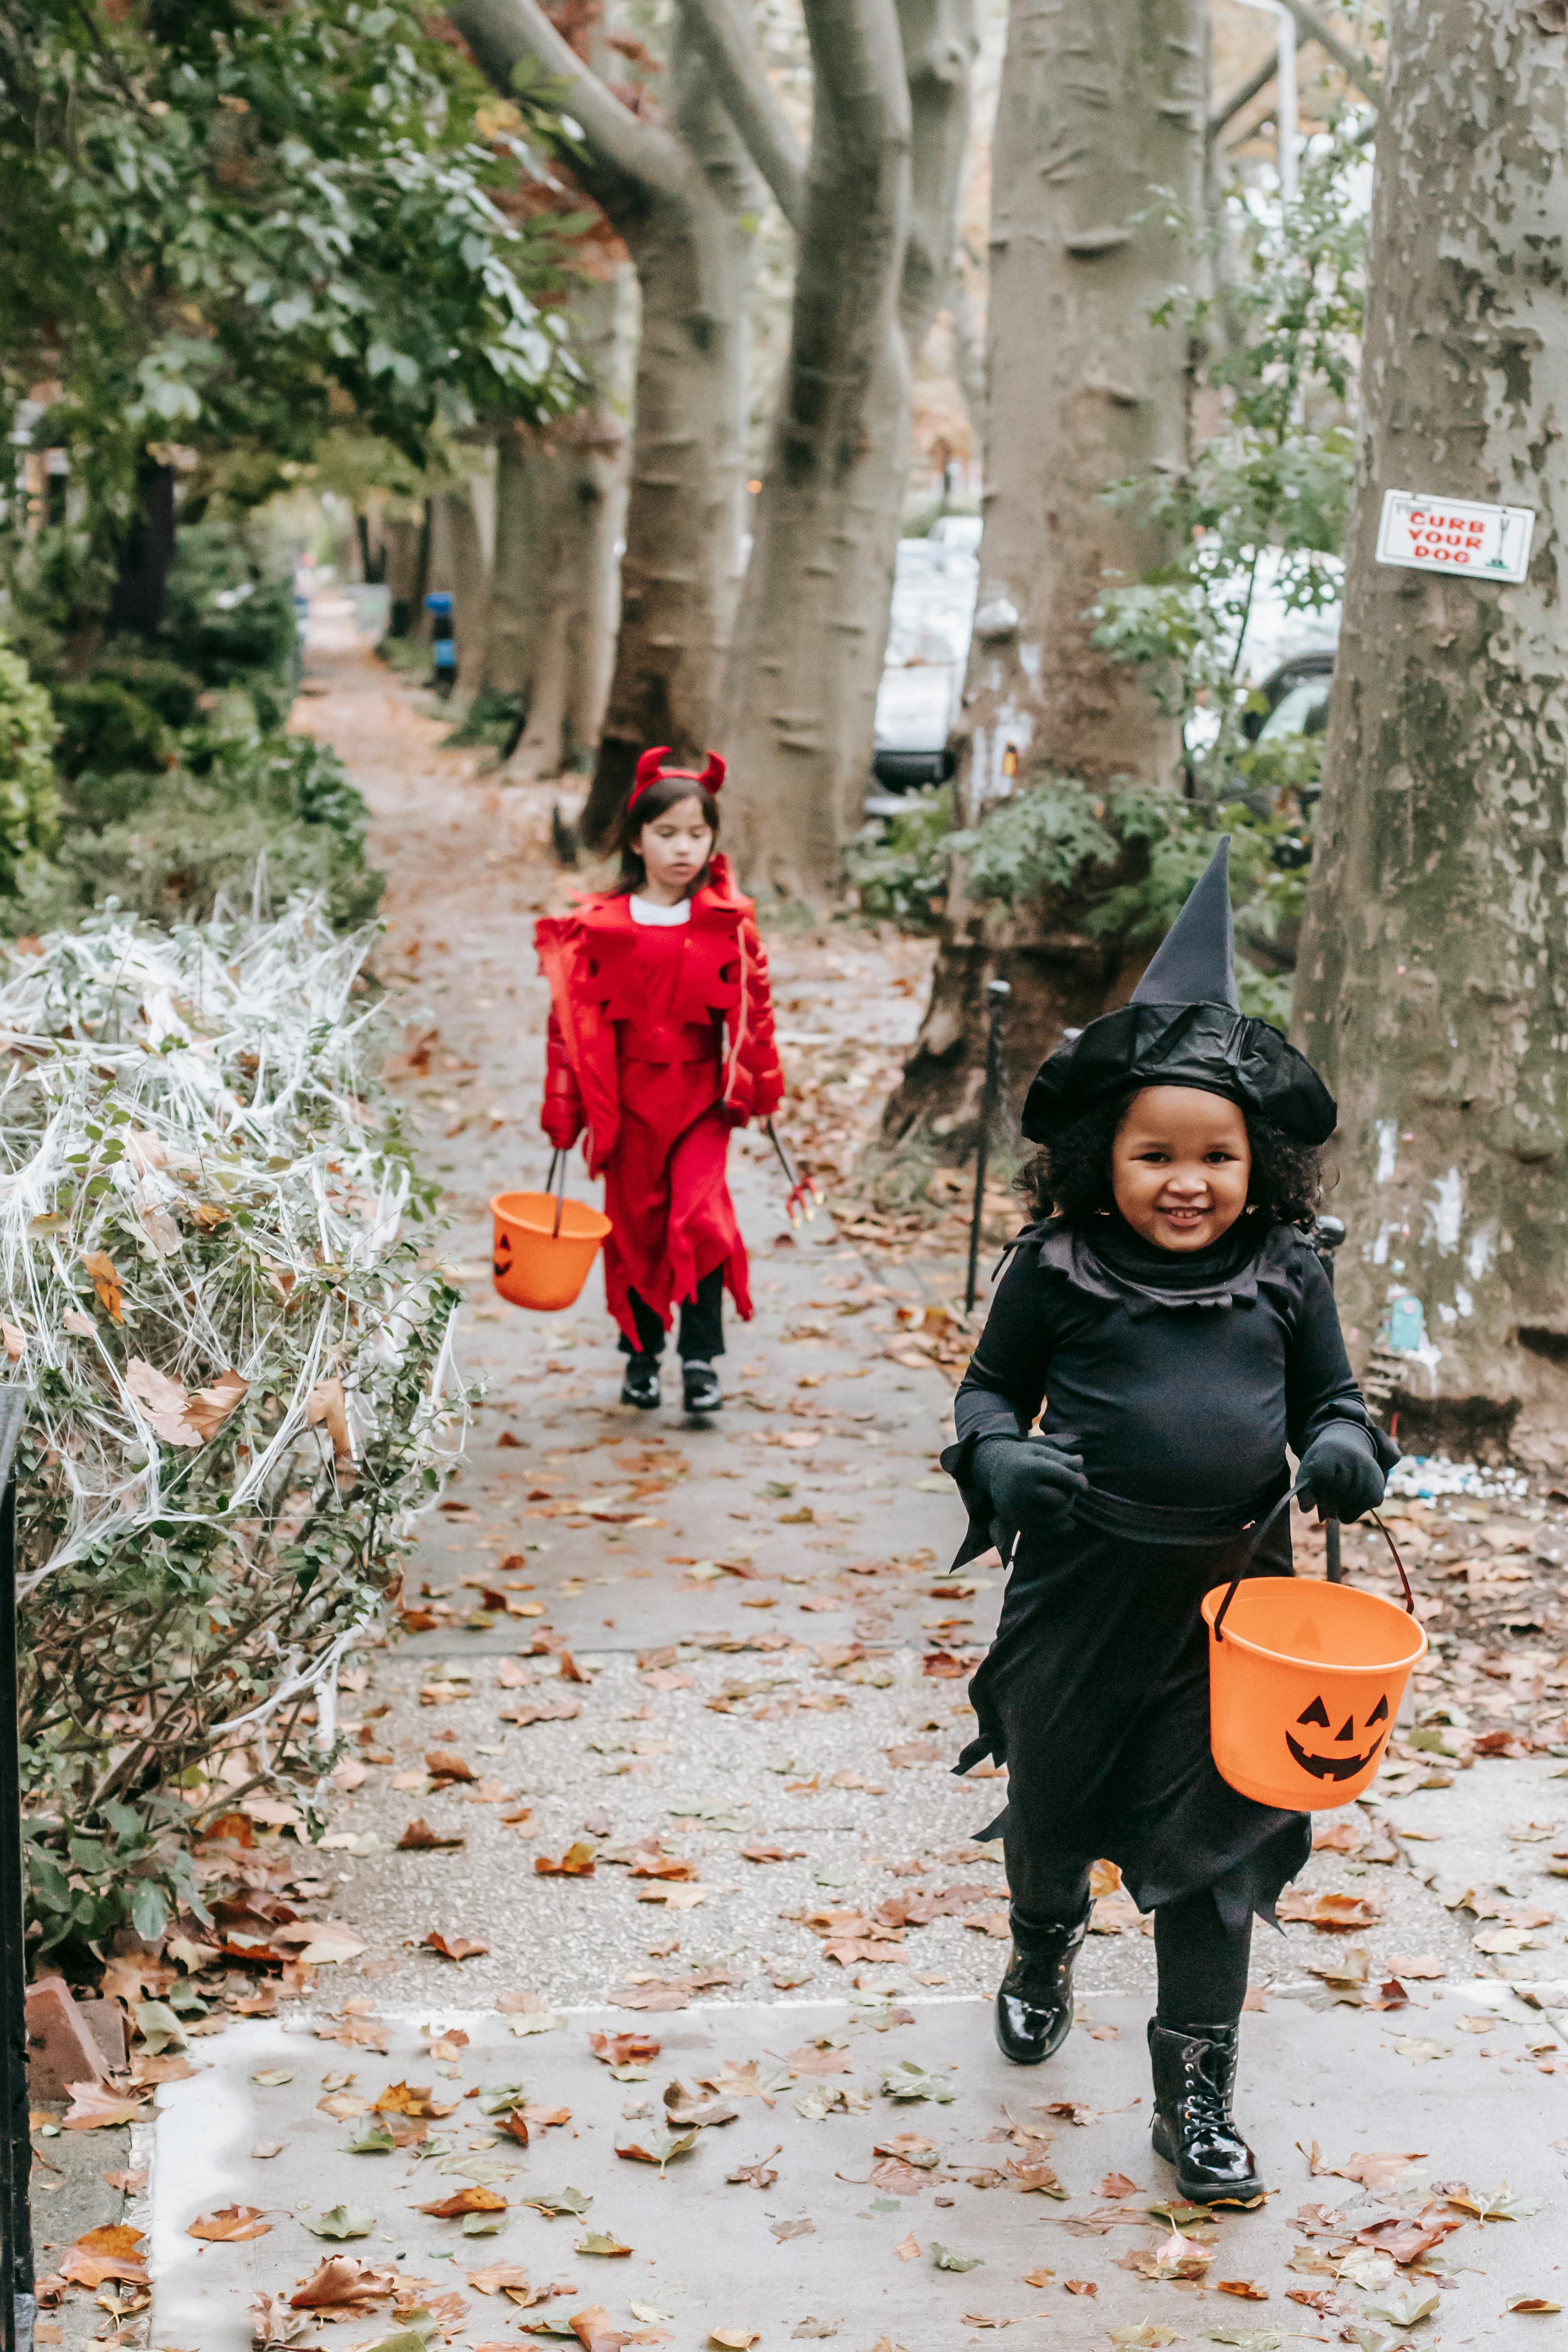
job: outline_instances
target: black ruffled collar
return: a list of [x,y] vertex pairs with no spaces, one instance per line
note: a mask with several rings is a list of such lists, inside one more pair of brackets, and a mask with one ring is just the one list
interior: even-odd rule
[[1165,1251],[1141,1238],[1115,1212],[1081,1225],[1052,1218],[1024,1238],[1034,1242],[1041,1264],[1063,1272],[1072,1287],[1088,1296],[1120,1303],[1135,1316],[1162,1308],[1203,1307],[1226,1308],[1255,1303],[1260,1283],[1281,1278],[1301,1238],[1293,1229],[1245,1216],[1216,1243],[1190,1255]]

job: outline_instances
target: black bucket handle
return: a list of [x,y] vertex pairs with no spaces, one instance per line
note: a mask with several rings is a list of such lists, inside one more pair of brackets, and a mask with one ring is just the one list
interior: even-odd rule
[[[1216,1641],[1221,1640],[1224,1619],[1260,1542],[1276,1519],[1297,1494],[1297,1485],[1292,1483],[1260,1523],[1244,1532],[1248,1538],[1246,1557],[1228,1590],[1226,1597],[1215,1617],[1213,1630]],[[1404,1589],[1404,1604],[1407,1612],[1414,1617],[1416,1612],[1413,1591],[1404,1563],[1392,1536],[1377,1511],[1369,1511],[1365,1515],[1382,1534],[1396,1565]]]
[[546,1188],[547,1192],[554,1192],[556,1195],[552,1228],[552,1238],[559,1237],[562,1222],[568,1152],[558,1148],[552,1150]]

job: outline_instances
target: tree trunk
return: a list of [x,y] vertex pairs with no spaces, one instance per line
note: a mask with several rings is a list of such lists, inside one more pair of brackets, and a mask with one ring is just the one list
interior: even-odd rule
[[869,761],[908,437],[909,352],[900,304],[911,223],[911,104],[894,0],[805,0],[814,72],[812,141],[797,261],[790,350],[755,520],[755,541],[727,677],[725,745],[733,767],[742,864],[751,878],[789,894],[814,897],[837,886],[843,840],[857,820]]
[[[1562,1073],[1568,1006],[1568,829],[1562,750],[1568,717],[1563,625],[1568,449],[1560,417],[1568,357],[1568,185],[1560,164],[1568,126],[1561,10],[1471,0],[1391,0],[1374,199],[1357,500],[1318,834],[1297,982],[1297,1038],[1339,1096],[1341,1184],[1332,1204],[1350,1226],[1339,1278],[1354,1352],[1364,1360],[1399,1294],[1396,1409],[1402,1443],[1465,1452],[1509,1444],[1523,1461],[1559,1468],[1568,1457],[1568,1120]],[[1529,581],[1510,587],[1375,564],[1381,497],[1392,487],[1531,507],[1537,518]]]
[[422,572],[424,526],[421,520],[409,517],[389,517],[383,514],[380,526],[383,551],[383,575],[389,589],[388,636],[405,637],[411,633],[418,610],[418,597],[423,593]]
[[676,123],[683,145],[700,169],[705,192],[697,206],[650,205],[643,218],[617,222],[637,270],[642,314],[618,639],[598,757],[580,825],[591,845],[606,841],[625,803],[638,756],[651,745],[668,743],[682,761],[696,757],[716,739],[721,675],[738,591],[750,299],[761,188],[692,43],[678,26],[673,62]]
[[[958,742],[960,821],[972,825],[1011,792],[1060,776],[1170,782],[1177,748],[1175,731],[1132,674],[1092,646],[1090,609],[1103,588],[1159,561],[1159,536],[1102,500],[1112,480],[1186,462],[1189,354],[1179,331],[1150,323],[1149,311],[1192,265],[1154,192],[1171,189],[1196,217],[1202,200],[1207,40],[1204,0],[1013,0],[997,121],[988,341],[988,446],[978,606]],[[1070,904],[1016,916],[971,903],[956,875],[926,1020],[885,1119],[894,1139],[924,1124],[965,1148],[971,1139],[985,1059],[984,984],[1006,976],[1016,989],[1009,1057],[1012,1094],[1022,1093],[1040,1052],[1114,999],[1137,969],[1083,935]]]
[[497,442],[496,551],[483,688],[524,698],[528,721],[507,772],[521,778],[555,775],[592,751],[601,725],[613,651],[618,593],[616,551],[624,520],[632,338],[627,332],[627,311],[633,299],[629,269],[580,288],[572,310],[572,345],[597,390],[591,404],[547,428],[512,425]]
[[176,531],[174,468],[144,452],[138,465],[136,478],[139,509],[122,545],[109,617],[110,628],[130,630],[150,637],[157,632],[163,619],[168,572],[173,555]]
[[514,67],[527,58],[563,83],[563,102],[584,135],[572,168],[625,243],[636,270],[643,302],[621,611],[614,671],[595,772],[581,822],[585,839],[602,842],[622,808],[638,754],[652,743],[667,742],[689,758],[713,740],[723,655],[733,614],[738,570],[747,323],[760,185],[695,47],[678,30],[671,75],[675,136],[629,113],[569,47],[532,0],[455,0],[450,14],[488,78],[508,93]]

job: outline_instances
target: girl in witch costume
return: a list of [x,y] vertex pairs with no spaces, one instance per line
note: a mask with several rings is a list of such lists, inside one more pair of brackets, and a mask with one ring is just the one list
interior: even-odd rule
[[685,1409],[710,1413],[723,1403],[713,1360],[724,1351],[721,1296],[727,1287],[744,1318],[751,1318],[747,1260],[725,1174],[730,1131],[753,1117],[766,1120],[782,1097],[768,972],[751,902],[734,889],[726,860],[716,851],[724,760],[710,751],[702,772],[663,768],[668,746],[643,752],[618,834],[622,874],[613,890],[582,896],[571,916],[540,919],[535,940],[551,995],[543,1129],[555,1148],[567,1151],[586,1129],[589,1171],[605,1178],[604,1210],[612,1225],[603,1251],[608,1302],[628,1359],[622,1401],[650,1411],[661,1403],[659,1359],[677,1306]]
[[[1226,842],[1219,848],[1127,1005],[1097,1020],[1052,1053],[1030,1087],[1022,1131],[1041,1149],[1026,1171],[1038,1217],[1015,1244],[956,1403],[957,1443],[944,1455],[971,1513],[960,1563],[996,1541],[1011,1570],[996,1641],[970,1686],[979,1727],[957,1770],[988,1755],[1009,1765],[1009,1804],[1000,1820],[1010,1890],[1012,1955],[997,2000],[996,2035],[1006,2056],[1023,2065],[1048,2060],[1071,2028],[1072,1966],[1088,1924],[1090,1864],[1107,1856],[1154,1924],[1159,1996],[1150,2028],[1155,2151],[1175,2162],[1180,2195],[1197,2201],[1255,2201],[1264,2186],[1231,2108],[1253,1913],[1266,1917],[1310,1853],[1310,1817],[1254,1803],[1220,1779],[1209,1751],[1207,1631],[1199,1601],[1246,1558],[1243,1534],[1290,1489],[1286,1445],[1299,1457],[1301,1506],[1348,1521],[1377,1505],[1397,1451],[1372,1423],[1347,1362],[1329,1283],[1309,1239],[1320,1146],[1336,1123],[1334,1104],[1313,1070],[1274,1028],[1240,1013],[1235,991]],[[1288,1517],[1281,1516],[1247,1567],[1249,1574],[1291,1573]]]

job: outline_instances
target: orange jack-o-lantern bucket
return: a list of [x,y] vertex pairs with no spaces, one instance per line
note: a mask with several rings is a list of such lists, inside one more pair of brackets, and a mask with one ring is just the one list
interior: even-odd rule
[[[1240,1793],[1270,1807],[1310,1811],[1343,1806],[1368,1789],[1383,1759],[1411,1670],[1428,1647],[1406,1580],[1406,1606],[1345,1584],[1260,1576],[1209,1591],[1201,1605],[1209,1628],[1211,1744],[1218,1770]],[[1381,1520],[1377,1522],[1404,1579],[1404,1568]]]
[[601,1245],[612,1227],[602,1213],[564,1196],[564,1153],[552,1160],[549,1184],[559,1164],[561,1190],[500,1192],[490,1202],[494,1222],[493,1280],[496,1290],[513,1304],[541,1311],[558,1311],[572,1305],[580,1293]]

